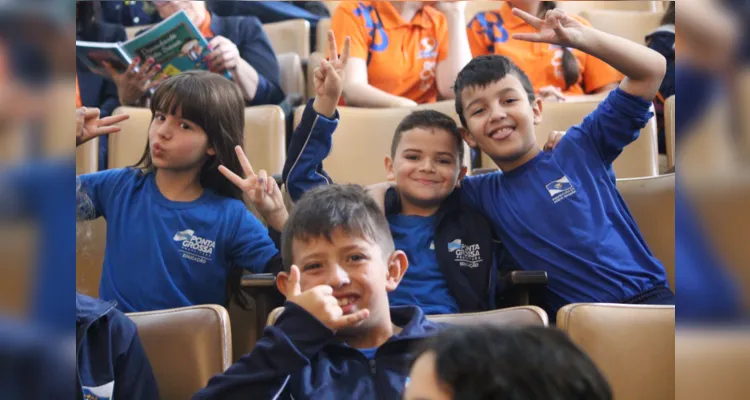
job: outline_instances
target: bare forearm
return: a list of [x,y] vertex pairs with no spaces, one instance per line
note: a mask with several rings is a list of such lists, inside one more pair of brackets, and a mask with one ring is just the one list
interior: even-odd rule
[[259,75],[255,69],[243,59],[240,59],[236,68],[231,71],[234,80],[242,93],[244,99],[248,102],[252,101],[256,95],[259,83]]
[[384,108],[389,107],[399,107],[410,101],[408,99],[390,94],[369,84],[363,83],[345,83],[343,95],[348,105],[362,107]]
[[665,74],[666,68],[666,59],[657,52],[647,47],[626,39],[591,28],[584,28],[583,33],[583,38],[580,46],[576,46],[581,50],[609,64],[627,77],[619,86],[624,90],[634,95],[640,96],[649,100],[655,95]]
[[452,88],[458,74],[472,59],[472,55],[468,41],[467,30],[464,24],[464,12],[460,11],[446,16],[448,23],[448,36],[449,44],[448,57],[438,65],[437,72],[437,81],[438,89],[442,97],[449,99],[454,98],[454,94]]

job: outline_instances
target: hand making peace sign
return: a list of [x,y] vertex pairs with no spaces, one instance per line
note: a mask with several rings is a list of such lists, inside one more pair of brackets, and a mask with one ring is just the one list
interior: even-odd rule
[[114,125],[128,119],[129,115],[124,114],[102,118],[100,120],[100,110],[97,108],[89,108],[84,107],[76,109],[76,147],[96,137],[121,131],[121,127]]

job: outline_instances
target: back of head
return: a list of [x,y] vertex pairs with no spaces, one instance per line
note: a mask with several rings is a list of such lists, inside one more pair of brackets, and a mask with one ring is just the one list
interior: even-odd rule
[[295,239],[305,241],[321,237],[331,241],[334,230],[341,229],[348,235],[359,236],[381,247],[383,255],[387,257],[393,253],[395,248],[388,223],[382,211],[377,204],[361,186],[352,184],[342,185],[333,184],[316,188],[306,193],[295,205],[285,225],[282,235],[282,254],[285,270],[289,271],[294,261],[294,257],[292,245]]
[[[242,169],[234,149],[238,145],[242,146],[244,141],[244,111],[245,103],[237,86],[222,75],[194,69],[169,78],[158,86],[153,96],[151,104],[152,121],[156,112],[173,115],[179,111],[182,117],[200,126],[208,135],[208,144],[217,154],[208,158],[200,171],[200,183],[205,188],[211,188],[221,195],[229,197],[240,198],[241,192],[218,171],[218,166],[222,164],[237,174],[242,174]],[[142,157],[136,165],[147,171],[153,169],[148,143]]]
[[532,103],[535,99],[534,88],[526,74],[514,63],[507,57],[499,55],[486,55],[473,58],[459,73],[454,84],[455,102],[456,111],[463,126],[467,127],[466,120],[463,114],[462,94],[465,89],[476,87],[482,88],[487,86],[502,79],[508,75],[512,75],[517,77],[521,83],[528,97],[529,102]]
[[447,329],[425,343],[424,352],[434,353],[437,379],[453,389],[453,399],[542,400],[611,400],[612,394],[608,383],[594,364],[562,331],[554,328],[533,327],[523,328],[500,328],[492,326],[461,326]]
[[434,110],[419,110],[411,113],[400,122],[393,136],[391,148],[391,158],[395,159],[398,146],[400,144],[403,133],[416,128],[431,129],[439,129],[448,133],[454,138],[457,148],[457,156],[459,169],[463,165],[464,149],[461,133],[454,119],[444,113]]

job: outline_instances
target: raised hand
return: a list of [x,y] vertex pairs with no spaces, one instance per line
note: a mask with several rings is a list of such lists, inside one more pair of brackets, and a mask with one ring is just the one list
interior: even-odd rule
[[286,297],[287,301],[292,302],[305,310],[334,332],[347,327],[355,325],[369,317],[369,309],[363,309],[351,314],[345,315],[337,300],[333,295],[333,290],[331,286],[325,285],[316,286],[303,292],[300,283],[300,272],[297,266],[293,264],[286,285]]
[[124,114],[102,118],[100,120],[100,110],[97,108],[89,108],[84,107],[76,109],[76,147],[94,138],[95,137],[119,132],[121,128],[115,125],[129,118],[129,115]]
[[558,88],[554,86],[550,85],[551,86],[546,86],[539,89],[539,96],[543,101],[554,102],[565,102],[565,97],[562,91]]
[[236,146],[235,150],[243,170],[245,178],[239,176],[224,166],[219,166],[219,171],[231,182],[238,187],[261,214],[269,225],[279,231],[282,229],[288,215],[280,189],[273,178],[270,178],[265,170],[260,170],[256,175],[251,165],[244,152],[240,146]]
[[236,45],[230,40],[222,36],[216,36],[210,41],[209,46],[212,51],[204,58],[208,60],[209,69],[213,72],[220,72],[225,70],[235,70],[238,66],[241,59],[240,53]]
[[343,89],[343,85],[344,71],[350,56],[350,37],[346,37],[340,57],[338,52],[337,45],[333,31],[329,30],[328,34],[329,60],[322,60],[320,66],[315,69],[314,74],[314,83],[317,97],[327,97],[333,99],[335,98],[337,103]]
[[447,16],[455,13],[464,12],[466,8],[467,1],[447,0],[439,1],[433,3],[435,8],[440,11]]
[[586,27],[581,22],[570,16],[564,11],[558,9],[548,10],[543,19],[538,18],[517,8],[513,8],[512,13],[519,17],[538,30],[538,32],[532,33],[518,33],[511,35],[514,39],[532,42],[540,42],[554,44],[567,47],[579,48],[583,40],[583,31]]
[[116,70],[110,63],[104,61],[103,65],[114,81],[118,89],[118,94],[119,100],[122,105],[134,105],[151,89],[159,85],[163,80],[167,78],[167,74],[160,74],[162,65],[156,64],[153,58],[147,59],[142,65],[138,56],[128,67],[126,71],[121,73]]

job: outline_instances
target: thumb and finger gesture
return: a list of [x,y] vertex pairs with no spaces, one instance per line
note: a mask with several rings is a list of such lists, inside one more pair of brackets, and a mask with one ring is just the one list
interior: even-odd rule
[[76,145],[82,144],[96,137],[119,132],[122,127],[115,125],[128,119],[129,115],[124,114],[100,118],[100,110],[97,108],[89,108],[83,107],[76,110],[77,135],[76,140]]
[[517,40],[555,44],[568,47],[576,47],[580,40],[584,26],[578,21],[570,16],[562,10],[551,10],[547,12],[543,19],[534,16],[517,8],[513,8],[512,12],[527,23],[538,30],[538,32],[530,33],[516,33],[511,36]]
[[272,211],[284,206],[280,190],[278,186],[273,178],[269,179],[267,172],[261,169],[258,174],[255,173],[241,146],[236,146],[235,150],[243,171],[245,178],[239,176],[223,165],[219,166],[219,170],[225,177],[242,191],[254,204],[259,212],[266,213]]
[[345,68],[350,57],[351,40],[348,36],[345,40],[340,57],[338,50],[337,45],[333,31],[329,30],[328,34],[329,56],[329,60],[321,60],[320,66],[314,72],[314,80],[317,94],[321,96],[325,95],[332,96],[340,95]]

